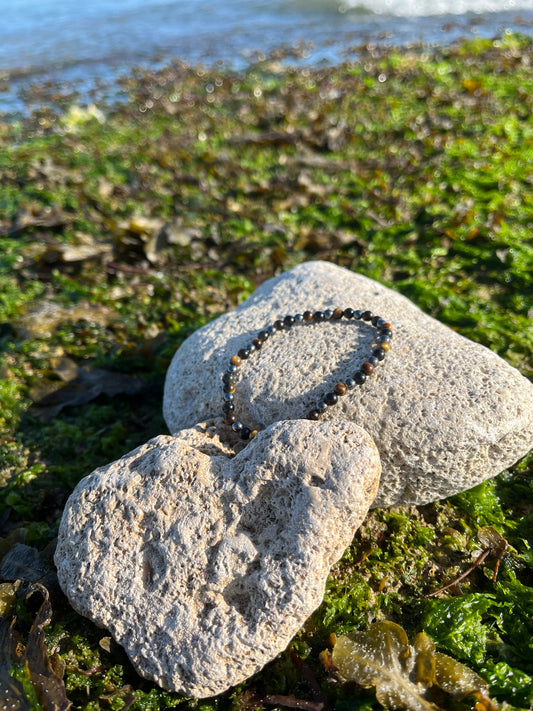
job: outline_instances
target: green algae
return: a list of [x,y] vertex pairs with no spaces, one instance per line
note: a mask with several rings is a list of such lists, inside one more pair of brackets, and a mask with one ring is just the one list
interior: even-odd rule
[[[533,274],[531,165],[533,161],[533,46],[530,39],[507,34],[494,41],[480,40],[452,47],[401,51],[361,48],[357,62],[332,68],[283,69],[269,58],[243,73],[172,65],[155,74],[140,71],[124,82],[130,98],[125,104],[79,113],[48,106],[19,125],[0,125],[0,511],[5,550],[18,541],[42,550],[53,541],[65,499],[82,476],[165,430],[161,409],[163,378],[175,350],[191,332],[245,299],[262,280],[307,259],[328,259],[390,285],[460,333],[489,347],[531,378],[533,339]],[[331,685],[317,658],[331,634],[366,628],[375,619],[392,619],[412,634],[426,630],[441,650],[454,655],[487,680],[496,699],[526,709],[532,697],[533,519],[530,511],[532,454],[507,473],[449,500],[425,506],[372,512],[330,577],[324,602],[293,642],[293,648],[312,669],[335,708],[378,708],[371,693]],[[76,709],[233,709],[258,707],[256,692],[297,696],[308,693],[288,651],[253,679],[212,702],[188,700],[139,679],[120,651],[101,641],[107,635],[73,613],[63,600],[54,604],[54,622],[46,630],[46,645],[64,660],[67,694]],[[81,406],[66,406],[46,423],[38,419],[39,397],[61,387],[65,357],[81,367],[131,375],[143,381],[141,396],[101,394]],[[460,590],[424,597],[466,570],[481,550],[477,532],[488,524],[511,544],[493,584],[494,556],[462,581]],[[54,317],[44,325],[41,305]]]

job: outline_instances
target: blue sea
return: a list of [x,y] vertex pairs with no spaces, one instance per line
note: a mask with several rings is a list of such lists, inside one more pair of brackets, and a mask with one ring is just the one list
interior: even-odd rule
[[447,44],[457,39],[475,36],[493,37],[509,29],[533,35],[533,0],[210,0],[28,0],[0,0],[0,113],[19,111],[28,98],[31,86],[53,84],[79,88],[82,100],[94,86],[110,83],[136,66],[155,67],[177,57],[191,64],[220,62],[237,68],[280,46],[290,47],[303,42],[307,47],[300,61],[315,64],[336,62],[349,57],[353,47],[369,43],[405,45],[414,43]]

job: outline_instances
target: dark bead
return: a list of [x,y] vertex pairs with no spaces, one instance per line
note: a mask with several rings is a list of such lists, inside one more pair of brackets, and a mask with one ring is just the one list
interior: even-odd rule
[[266,341],[269,337],[270,334],[269,334],[267,330],[261,330],[258,334],[258,336],[257,337],[262,340],[262,342]]
[[238,351],[238,356],[243,360],[248,359],[251,353],[250,349],[248,348],[243,348]]
[[335,404],[338,400],[338,395],[334,392],[330,392],[325,395],[324,400],[326,404],[330,406]]
[[222,377],[222,381],[227,384],[231,383],[235,383],[237,378],[236,374],[234,373],[225,372]]
[[283,328],[283,321],[280,319],[279,319],[275,321],[273,325],[276,331],[281,331]]
[[371,355],[373,356],[368,357],[367,362],[371,364],[374,368],[379,364],[379,360],[375,355]]
[[354,313],[355,313],[353,308],[346,308],[343,313],[344,317],[348,319],[352,319],[354,317]]
[[235,392],[235,383],[224,383],[223,389],[224,393],[229,393],[231,394]]
[[236,422],[237,418],[236,414],[233,412],[227,412],[225,415],[225,423],[229,425],[233,425],[234,422]]
[[240,432],[243,428],[244,427],[243,423],[237,420],[235,420],[232,424],[232,429],[236,432]]
[[224,401],[226,402],[230,402],[234,400],[234,394],[232,393],[227,393],[225,392],[223,396]]
[[262,347],[263,343],[263,340],[257,337],[253,339],[252,343],[256,349],[257,350],[258,350]]
[[277,329],[272,325],[270,325],[266,330],[269,335],[271,335],[275,333]]
[[331,319],[333,315],[333,310],[329,309],[328,309],[324,311],[324,319],[327,320],[331,320]]
[[313,314],[313,318],[315,322],[320,322],[324,320],[324,313],[321,311],[317,311]]
[[381,343],[390,343],[391,341],[391,336],[389,335],[380,335],[378,338],[378,342]]
[[244,426],[241,430],[240,429],[239,435],[242,440],[249,440],[252,430],[249,428]]
[[311,322],[313,318],[313,314],[311,311],[307,310],[303,313],[303,320],[306,322]]
[[358,310],[354,311],[354,317],[356,320],[360,320],[362,317],[363,312],[361,310]]
[[366,381],[367,377],[365,372],[361,370],[354,374],[354,379],[357,385],[361,385]]
[[344,313],[342,308],[338,307],[333,312],[333,319],[336,320],[340,319],[342,318]]
[[348,389],[353,389],[356,385],[356,381],[352,378],[347,378],[345,381],[345,383]]
[[380,317],[377,322],[377,324],[376,324],[378,328],[382,328],[385,325],[386,321],[386,320]]
[[376,348],[373,352],[374,356],[380,361],[384,360],[384,359],[386,355],[386,351],[381,348]]
[[385,336],[389,336],[389,338],[392,338],[393,333],[392,330],[383,328],[382,330],[381,328],[381,335]]
[[307,415],[307,419],[312,420],[318,420],[320,417],[320,413],[318,409],[313,409],[309,411]]
[[235,407],[234,402],[228,401],[229,402],[224,402],[223,407],[223,411],[225,412],[229,412],[234,411]]
[[369,362],[365,362],[362,366],[362,370],[367,376],[372,374],[374,371],[374,366],[373,364]]
[[227,371],[229,373],[236,373],[238,369],[236,365],[232,364],[230,364],[229,366],[228,364]]
[[377,316],[373,316],[371,320],[372,325],[374,326],[378,326],[378,323],[382,320],[381,317]]
[[288,315],[284,317],[283,322],[285,327],[290,328],[294,323],[294,317],[290,315]]
[[323,400],[322,400],[317,403],[316,408],[320,413],[322,413],[326,411],[328,407],[327,403]]
[[367,310],[368,311],[364,311],[361,316],[361,319],[365,321],[371,321],[372,317],[373,317],[372,312]]
[[303,321],[303,314],[299,313],[294,316],[294,321],[295,323],[299,323]]
[[341,382],[336,384],[334,388],[334,392],[339,396],[341,396],[345,395],[347,391],[347,386],[343,383]]

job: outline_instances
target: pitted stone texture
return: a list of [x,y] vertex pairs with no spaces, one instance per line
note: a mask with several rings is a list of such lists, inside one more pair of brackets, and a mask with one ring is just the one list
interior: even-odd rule
[[322,600],[329,569],[349,545],[376,494],[380,468],[379,455],[369,435],[351,423],[298,421],[278,423],[262,432],[237,455],[204,453],[222,450],[210,424],[179,433],[178,437],[160,436],[82,480],[68,501],[61,523],[55,558],[60,583],[75,610],[107,628],[124,648],[138,672],[165,687],[198,697],[215,695],[255,673],[282,650]]
[[[381,485],[374,506],[422,504],[465,490],[496,474],[526,454],[533,445],[533,384],[491,351],[463,337],[425,314],[406,298],[372,280],[326,262],[307,262],[265,283],[238,308],[203,327],[183,343],[171,363],[165,384],[164,415],[171,432],[219,413],[221,377],[230,356],[246,345],[257,331],[284,315],[310,310],[350,306],[367,309],[391,320],[395,328],[391,352],[372,378],[361,387],[349,392],[325,414],[325,419],[354,422],[367,430],[377,444],[382,460]],[[276,334],[241,366],[235,399],[239,420],[261,427],[281,419],[302,418],[324,393],[357,370],[372,341],[374,330],[366,324],[344,320],[299,326]]]

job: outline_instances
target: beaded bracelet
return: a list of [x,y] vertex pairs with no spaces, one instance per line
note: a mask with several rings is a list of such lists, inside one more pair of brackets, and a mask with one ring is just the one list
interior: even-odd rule
[[308,324],[331,320],[339,320],[343,318],[361,320],[368,322],[377,329],[377,338],[372,347],[372,352],[352,378],[348,378],[343,382],[337,383],[331,392],[326,393],[316,406],[307,413],[307,419],[317,420],[349,390],[361,385],[373,374],[376,366],[383,360],[390,349],[393,332],[393,327],[391,323],[367,310],[363,311],[350,308],[338,308],[315,312],[306,311],[302,314],[290,315],[276,321],[266,328],[261,330],[251,342],[231,357],[227,370],[222,376],[224,397],[223,410],[225,421],[244,441],[254,437],[259,431],[247,426],[237,419],[235,412],[234,394],[236,389],[237,373],[244,360],[248,359],[252,353],[261,349],[266,341],[277,331],[288,330],[297,323]]

